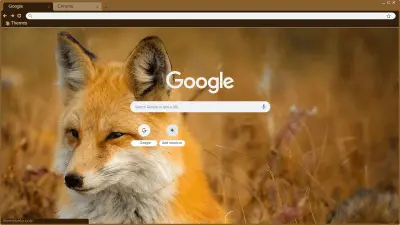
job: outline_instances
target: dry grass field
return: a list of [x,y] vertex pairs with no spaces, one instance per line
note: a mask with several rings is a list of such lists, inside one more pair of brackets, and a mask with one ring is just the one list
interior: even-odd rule
[[[205,168],[215,195],[230,212],[227,216],[234,221],[248,223],[268,222],[275,223],[324,223],[335,207],[359,189],[383,190],[389,187],[398,190],[399,177],[398,134],[399,103],[398,80],[398,38],[396,29],[65,29],[102,58],[112,60],[124,60],[140,39],[147,35],[159,35],[165,42],[175,69],[187,76],[216,76],[219,68],[235,80],[235,88],[221,91],[216,96],[203,91],[195,100],[268,100],[272,107],[269,114],[189,114],[186,119],[190,130],[203,146]],[[54,218],[54,199],[62,180],[52,172],[50,166],[54,150],[57,146],[58,116],[62,109],[57,91],[55,63],[54,58],[57,32],[64,29],[2,29],[1,142],[0,156],[1,180],[0,209],[2,218]],[[196,94],[196,90],[182,90],[183,100],[187,100]]]

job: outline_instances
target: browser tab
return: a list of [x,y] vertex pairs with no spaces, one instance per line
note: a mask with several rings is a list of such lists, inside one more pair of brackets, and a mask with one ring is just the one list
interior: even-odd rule
[[54,2],[53,5],[53,10],[56,11],[101,11],[102,9],[102,3],[100,2]]

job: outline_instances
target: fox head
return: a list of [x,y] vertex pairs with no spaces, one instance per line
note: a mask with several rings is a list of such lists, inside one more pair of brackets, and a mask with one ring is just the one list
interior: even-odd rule
[[[131,146],[131,141],[144,139],[159,140],[167,139],[166,127],[170,124],[179,124],[179,120],[175,115],[164,113],[134,113],[130,110],[130,106],[133,101],[158,101],[171,99],[171,91],[165,80],[167,75],[171,70],[171,64],[166,50],[160,38],[153,36],[143,38],[129,55],[124,63],[119,64],[115,63],[103,62],[93,53],[88,50],[69,34],[61,31],[58,35],[58,42],[56,54],[56,60],[64,105],[64,112],[61,119],[62,136],[61,147],[56,155],[55,166],[58,171],[64,174],[65,185],[75,193],[91,195],[109,188],[120,187],[130,188],[137,192],[150,192],[158,190],[172,184],[182,170],[180,149],[156,147],[135,147]],[[139,136],[138,127],[142,124],[147,124],[151,129],[150,135],[146,137]]]

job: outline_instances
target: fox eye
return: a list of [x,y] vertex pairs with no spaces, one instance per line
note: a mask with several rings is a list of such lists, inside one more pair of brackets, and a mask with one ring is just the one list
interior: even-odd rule
[[124,135],[124,133],[118,132],[114,132],[110,133],[107,137],[106,140],[116,139]]
[[70,131],[72,136],[77,139],[79,138],[79,134],[77,130],[75,129],[71,129]]

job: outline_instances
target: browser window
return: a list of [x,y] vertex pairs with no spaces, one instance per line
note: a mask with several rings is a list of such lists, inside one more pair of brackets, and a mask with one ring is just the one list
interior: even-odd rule
[[149,1],[57,2],[2,2],[1,21],[1,203],[1,224],[137,224],[204,224],[247,223],[252,224],[399,223],[398,189],[399,179],[398,131],[399,15],[396,1],[360,3],[343,3],[344,7],[306,1],[320,9],[306,10],[306,3],[263,2],[243,3],[236,1],[209,3],[174,1],[170,3]]

